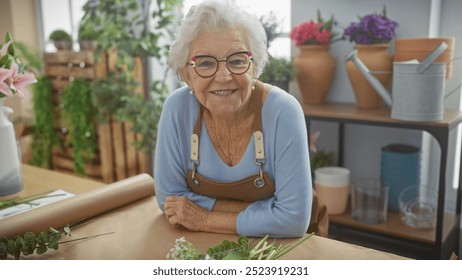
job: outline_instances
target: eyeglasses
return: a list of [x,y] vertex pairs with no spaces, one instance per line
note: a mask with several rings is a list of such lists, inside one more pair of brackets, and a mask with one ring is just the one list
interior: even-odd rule
[[191,57],[191,61],[189,65],[193,67],[198,75],[203,78],[208,78],[214,76],[218,70],[218,63],[222,61],[226,64],[228,70],[232,73],[236,75],[240,75],[246,73],[250,67],[251,61],[253,60],[251,51],[241,51],[232,54],[225,58],[221,59],[217,59],[216,57],[208,55],[199,55]]

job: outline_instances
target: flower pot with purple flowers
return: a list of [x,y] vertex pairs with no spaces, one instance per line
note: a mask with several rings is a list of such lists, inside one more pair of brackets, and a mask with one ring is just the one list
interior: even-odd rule
[[[357,51],[357,56],[366,66],[377,79],[381,82],[384,87],[390,89],[392,78],[393,57],[388,53],[389,42],[396,37],[396,31],[398,23],[388,18],[386,14],[385,6],[381,14],[374,13],[361,17],[359,22],[352,22],[344,31],[343,35],[351,42],[355,43],[354,47]],[[382,106],[382,100],[380,96],[356,67],[352,61],[348,61],[345,65],[355,96],[358,108],[378,108]]]

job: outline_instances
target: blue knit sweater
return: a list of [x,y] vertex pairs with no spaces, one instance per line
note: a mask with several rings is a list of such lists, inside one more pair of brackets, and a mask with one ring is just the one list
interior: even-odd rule
[[[312,195],[312,186],[309,159],[307,134],[303,112],[299,103],[293,96],[274,86],[266,98],[262,111],[262,120],[266,161],[263,171],[268,172],[274,183],[275,193],[273,197],[251,203],[244,211],[240,212],[237,218],[237,234],[248,236],[263,236],[269,233],[273,238],[302,236],[308,228],[311,213]],[[166,196],[174,195],[187,197],[197,204],[209,210],[213,208],[216,199],[194,193],[188,186],[185,179],[188,169],[191,169],[190,154],[190,140],[199,109],[199,104],[195,96],[189,94],[189,87],[182,87],[171,94],[166,100],[160,121],[156,146],[154,169],[155,187],[156,194],[159,205],[162,210]],[[197,170],[200,175],[222,182],[236,181],[258,173],[258,168],[254,159],[255,154],[253,136],[241,161],[236,165],[231,167],[224,163],[215,151],[203,122],[202,123],[199,152],[200,164]]]

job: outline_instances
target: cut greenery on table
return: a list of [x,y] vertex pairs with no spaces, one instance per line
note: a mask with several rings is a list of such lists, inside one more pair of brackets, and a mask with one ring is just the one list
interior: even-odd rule
[[251,246],[253,242],[250,242],[248,238],[244,236],[240,236],[237,242],[226,240],[216,246],[209,248],[205,254],[201,252],[190,242],[183,237],[176,240],[174,246],[170,251],[167,256],[168,259],[184,260],[275,260],[281,257],[310,238],[315,233],[312,233],[307,235],[295,244],[277,245],[275,238],[272,242],[268,242],[269,236],[268,234],[260,240],[254,247]]
[[22,236],[17,236],[13,239],[0,239],[0,259],[6,259],[10,256],[14,257],[16,260],[20,258],[21,254],[26,256],[35,253],[40,254],[44,254],[48,249],[52,249],[57,250],[59,246],[62,234],[71,236],[70,226],[68,225],[61,230],[57,230],[51,227],[50,228],[50,232],[43,231],[36,235],[32,232],[27,232]]

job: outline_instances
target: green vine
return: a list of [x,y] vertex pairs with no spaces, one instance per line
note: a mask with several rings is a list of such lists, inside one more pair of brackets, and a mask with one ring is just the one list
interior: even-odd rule
[[67,225],[61,230],[57,230],[51,227],[50,228],[50,232],[43,231],[36,235],[32,232],[27,232],[22,236],[17,236],[13,239],[8,239],[6,238],[0,239],[0,260],[5,260],[10,256],[17,260],[20,258],[21,254],[25,255],[30,255],[34,253],[40,254],[44,254],[48,249],[52,249],[57,250],[59,247],[59,241],[62,236],[62,234],[71,236],[71,231],[69,225]]
[[119,119],[130,122],[132,125],[132,132],[142,135],[142,140],[137,140],[133,143],[136,149],[149,152],[154,150],[157,137],[158,122],[160,118],[162,107],[169,92],[167,86],[159,81],[155,81],[152,86],[151,90],[147,99],[140,95],[127,95],[122,97],[121,99],[126,102],[125,106],[120,109],[116,114]]
[[60,142],[57,134],[55,130],[56,125],[55,123],[54,110],[51,82],[46,76],[41,76],[33,88],[33,95],[32,99],[35,116],[35,123],[32,129],[33,133],[33,139],[31,145],[32,154],[30,164],[41,167],[48,168],[50,167],[52,152],[52,148],[56,146],[60,147]]
[[89,162],[93,159],[96,149],[96,138],[95,127],[93,122],[94,118],[94,110],[91,102],[90,91],[90,86],[88,81],[81,79],[77,79],[67,84],[63,91],[60,100],[62,104],[62,109],[61,114],[63,122],[68,126],[68,136],[67,143],[72,149],[72,156],[74,160],[74,174],[82,176],[86,175],[85,168],[85,164]]

